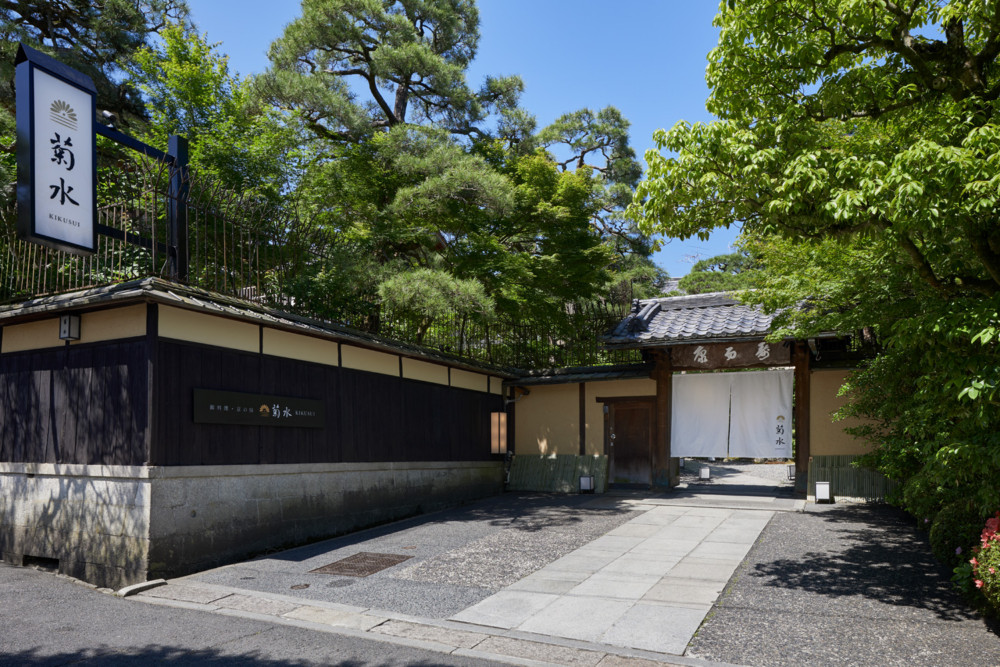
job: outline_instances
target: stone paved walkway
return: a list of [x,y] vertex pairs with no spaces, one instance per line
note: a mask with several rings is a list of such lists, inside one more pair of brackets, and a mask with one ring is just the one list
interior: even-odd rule
[[774,512],[666,505],[656,506],[591,543],[559,559],[500,592],[452,617],[454,620],[484,626],[677,655],[681,655],[730,578],[772,516]]

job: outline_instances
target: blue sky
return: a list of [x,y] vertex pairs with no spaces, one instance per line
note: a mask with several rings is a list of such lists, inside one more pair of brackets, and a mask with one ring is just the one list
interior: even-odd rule
[[[561,115],[587,106],[595,110],[613,104],[631,121],[631,142],[639,156],[653,146],[652,133],[682,120],[691,122],[712,120],[704,106],[708,93],[704,78],[707,52],[716,44],[717,30],[711,25],[718,3],[713,0],[479,0],[481,37],[478,55],[469,72],[469,83],[477,87],[486,75],[521,75],[526,87],[521,104],[537,116],[540,128]],[[299,13],[299,3],[292,0],[188,0],[194,22],[211,42],[220,42],[219,51],[230,56],[230,68],[244,76],[266,70],[268,46]],[[726,252],[736,236],[736,230],[716,232],[708,242],[669,240],[654,258],[673,278],[686,274],[694,260]]]

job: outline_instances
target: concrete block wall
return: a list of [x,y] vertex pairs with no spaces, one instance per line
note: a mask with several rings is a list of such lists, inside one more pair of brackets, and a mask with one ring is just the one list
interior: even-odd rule
[[4,560],[17,564],[36,562],[58,563],[59,572],[103,586],[115,588],[146,579],[149,539],[150,484],[145,467],[23,463],[0,463],[0,555]]

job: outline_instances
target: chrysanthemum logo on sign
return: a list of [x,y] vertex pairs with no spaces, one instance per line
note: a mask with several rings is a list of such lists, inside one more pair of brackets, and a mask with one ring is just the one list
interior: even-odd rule
[[51,116],[52,121],[74,131],[78,129],[77,122],[77,117],[76,113],[70,105],[62,100],[57,100],[51,104]]

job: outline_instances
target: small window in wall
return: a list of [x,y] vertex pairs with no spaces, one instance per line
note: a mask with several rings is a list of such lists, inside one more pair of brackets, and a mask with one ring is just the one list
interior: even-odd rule
[[504,412],[493,412],[491,415],[491,453],[496,454],[506,454],[507,450],[507,414]]

